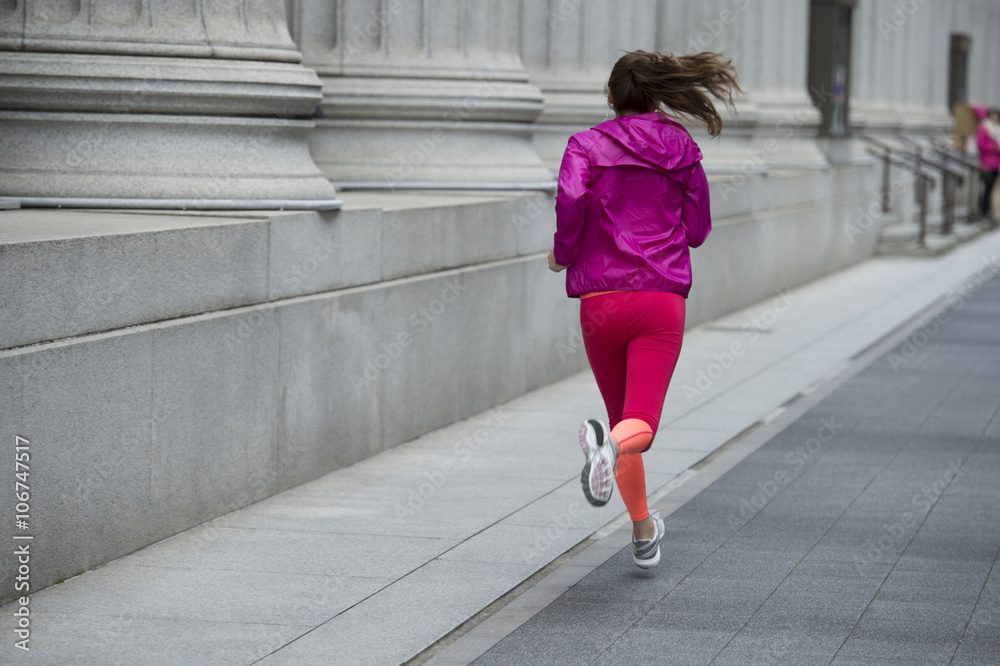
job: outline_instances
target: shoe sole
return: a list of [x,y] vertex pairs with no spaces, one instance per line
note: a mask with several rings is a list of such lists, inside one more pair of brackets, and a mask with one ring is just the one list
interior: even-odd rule
[[607,497],[603,498],[595,496],[592,491],[592,488],[597,487],[599,480],[599,466],[592,466],[591,461],[588,461],[583,468],[581,475],[581,484],[584,495],[590,504],[598,507],[606,505],[610,500],[613,494],[613,483],[610,484]]
[[[581,473],[581,485],[585,496],[589,503],[598,507],[606,505],[610,500],[613,493],[613,472],[608,473],[606,461],[599,459],[596,454],[606,437],[604,425],[595,419],[589,419],[581,425],[579,432],[579,439],[581,448],[587,457],[587,461]],[[609,488],[607,497],[600,497],[595,495],[593,490],[598,487],[602,476],[606,477],[611,476],[607,481]]]
[[589,419],[580,425],[579,434],[579,440],[581,448],[589,461],[591,458],[591,452],[596,452],[602,444],[605,438],[603,424],[594,419]]

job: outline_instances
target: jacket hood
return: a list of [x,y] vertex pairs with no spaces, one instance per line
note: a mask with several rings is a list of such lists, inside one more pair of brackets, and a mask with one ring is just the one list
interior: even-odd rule
[[600,165],[609,166],[629,163],[667,172],[688,167],[702,160],[703,156],[698,146],[684,127],[661,113],[654,112],[614,118],[598,125],[591,129],[611,139],[620,151],[602,151],[596,156]]

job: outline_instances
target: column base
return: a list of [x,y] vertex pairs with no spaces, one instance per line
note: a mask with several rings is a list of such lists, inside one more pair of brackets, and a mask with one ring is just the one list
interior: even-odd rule
[[309,138],[312,151],[319,169],[340,189],[515,189],[550,190],[555,188],[554,176],[535,153],[532,142],[533,127],[526,123],[464,122],[320,119]]
[[67,208],[115,210],[124,209],[159,210],[198,210],[209,211],[242,210],[248,211],[261,210],[313,211],[320,210],[336,210],[343,207],[343,201],[337,198],[327,199],[162,199],[96,198],[42,197],[21,197],[19,198],[0,199],[0,209],[35,208]]
[[158,207],[222,207],[225,200],[237,207],[311,201],[318,207],[334,206],[335,190],[316,168],[308,152],[307,136],[314,122],[299,120],[146,114],[62,113],[0,110],[0,197],[19,199],[23,205],[93,205],[106,200],[108,206],[122,207],[135,202],[159,201]]

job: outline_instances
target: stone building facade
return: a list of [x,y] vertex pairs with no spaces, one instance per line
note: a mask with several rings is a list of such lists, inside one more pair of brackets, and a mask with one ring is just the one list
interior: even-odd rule
[[[1000,4],[992,0],[545,0],[0,0],[0,207],[0,268],[0,431],[32,441],[33,521],[39,554],[36,585],[47,585],[586,368],[574,307],[544,262],[551,242],[554,175],[568,135],[605,119],[605,78],[620,50],[719,51],[734,59],[746,91],[717,141],[693,125],[712,183],[715,230],[694,258],[696,283],[688,305],[691,326],[863,260],[875,252],[881,227],[913,215],[912,196],[898,196],[886,212],[870,213],[880,198],[881,167],[866,154],[860,133],[924,139],[951,131],[949,39],[963,34],[972,44],[963,74],[969,100],[998,103]],[[837,39],[809,54],[831,31],[819,16],[841,21]],[[10,561],[0,574],[0,602],[12,590]],[[810,57],[839,66],[816,79]],[[844,102],[828,117],[814,102]],[[13,515],[13,499],[5,496],[0,508]]]

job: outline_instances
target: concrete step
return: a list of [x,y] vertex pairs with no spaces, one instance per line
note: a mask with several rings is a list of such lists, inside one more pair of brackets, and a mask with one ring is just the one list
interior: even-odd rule
[[956,222],[950,234],[943,234],[940,225],[929,225],[922,245],[919,239],[920,232],[919,225],[913,220],[882,228],[878,244],[878,254],[884,256],[937,256],[950,251],[960,244],[964,243],[976,237],[989,227],[981,223]]

